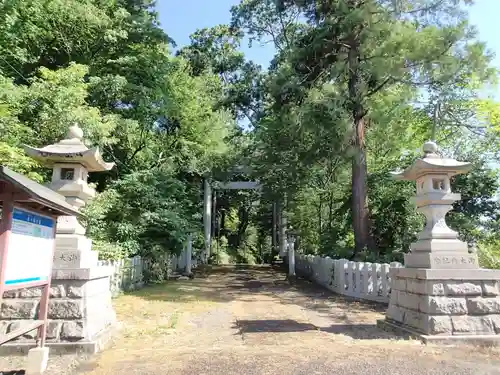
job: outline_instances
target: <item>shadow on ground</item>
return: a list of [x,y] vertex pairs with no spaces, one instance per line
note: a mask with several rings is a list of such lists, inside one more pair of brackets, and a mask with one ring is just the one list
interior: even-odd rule
[[333,334],[338,334],[347,336],[357,340],[362,339],[378,340],[379,339],[387,339],[388,333],[380,330],[375,324],[336,324],[325,327],[317,326],[313,324],[299,322],[289,319],[278,320],[269,319],[265,320],[237,320],[233,328],[238,329],[238,334],[242,335],[250,333],[293,333],[311,331],[318,331]]

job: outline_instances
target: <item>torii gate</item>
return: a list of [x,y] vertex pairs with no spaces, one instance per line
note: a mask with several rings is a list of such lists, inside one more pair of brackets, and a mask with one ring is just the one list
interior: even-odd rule
[[[204,210],[203,214],[204,230],[204,250],[203,259],[204,263],[208,263],[211,252],[212,212],[213,194],[213,190],[259,190],[263,188],[259,181],[238,181],[230,182],[212,181],[208,178],[205,178],[204,183]],[[281,208],[275,202],[273,205],[273,250],[277,243],[277,237],[276,224],[279,224],[280,235],[279,238],[282,239],[286,239],[286,231],[287,221]],[[280,256],[286,254],[286,245],[285,241],[281,240],[279,243]]]

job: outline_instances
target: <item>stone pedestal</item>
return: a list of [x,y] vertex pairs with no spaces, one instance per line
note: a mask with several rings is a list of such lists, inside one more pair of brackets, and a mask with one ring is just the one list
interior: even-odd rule
[[98,263],[98,254],[91,249],[92,243],[90,239],[82,235],[72,234],[63,234],[57,233],[55,240],[55,248],[53,260],[53,269],[82,268],[89,268],[96,267]]
[[385,320],[380,325],[401,331],[420,338],[426,341],[481,341],[500,342],[500,271],[496,270],[480,269],[469,270],[465,269],[426,269],[392,268],[390,272],[392,280],[390,301]]
[[85,228],[81,225],[76,217],[64,216],[58,219],[56,236],[55,241],[55,247],[53,269],[82,268],[91,268],[97,266],[98,258],[98,254],[92,250],[92,241],[85,236]]
[[[112,271],[111,267],[95,267],[86,269],[80,268],[76,269],[55,270],[53,274],[48,311],[49,324],[47,335],[47,345],[52,348],[52,352],[58,352],[82,350],[86,352],[94,353],[100,350],[107,342],[117,327],[116,316],[112,306],[109,277]],[[0,333],[7,333],[29,322],[35,318],[41,293],[41,288],[33,288],[8,293],[2,303],[0,327]],[[8,352],[13,350],[28,349],[34,345],[35,330],[0,347],[0,352]]]

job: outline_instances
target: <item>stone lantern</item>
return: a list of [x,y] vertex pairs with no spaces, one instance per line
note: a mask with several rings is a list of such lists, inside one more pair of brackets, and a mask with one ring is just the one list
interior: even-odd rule
[[[85,229],[74,216],[63,216],[58,219],[53,266],[51,296],[49,303],[49,313],[48,344],[55,343],[62,348],[66,347],[93,352],[98,351],[110,336],[116,326],[116,316],[111,302],[110,278],[114,267],[98,265],[98,254],[91,249],[92,243],[85,235]],[[84,206],[97,193],[87,182],[89,172],[111,171],[115,163],[105,163],[97,147],[89,148],[84,144],[82,129],[74,124],[69,129],[65,139],[43,148],[24,147],[26,153],[43,165],[52,168],[52,177],[49,187],[65,197],[66,201],[78,209]]]
[[[98,148],[88,148],[83,142],[83,131],[78,125],[74,125],[69,128],[66,138],[54,144],[40,148],[25,147],[25,152],[34,159],[42,164],[53,168],[52,177],[49,187],[65,197],[66,201],[78,209],[84,206],[96,193],[94,189],[87,184],[88,172],[96,172],[109,171],[114,167],[114,163],[107,163],[103,161]],[[54,260],[54,268],[82,268],[97,266],[97,254],[91,251],[91,240],[85,237],[85,229],[74,216],[65,216],[58,219],[56,242],[56,248]]]
[[451,192],[450,178],[455,175],[468,172],[471,168],[471,163],[441,158],[437,153],[437,145],[433,142],[426,142],[423,147],[424,157],[415,161],[410,167],[403,172],[392,174],[396,179],[416,181],[416,196],[413,200],[416,205],[418,211],[426,216],[426,224],[423,230],[419,233],[417,241],[411,245],[411,253],[405,255],[405,267],[410,268],[454,268],[458,265],[462,268],[478,268],[477,255],[468,254],[468,245],[458,239],[458,233],[448,227],[445,220],[445,216],[452,208],[453,203],[461,199],[460,194]]
[[378,322],[380,326],[421,338],[424,342],[439,341],[447,342],[462,341],[496,341],[500,339],[500,271],[479,268],[477,253],[469,253],[467,244],[459,240],[456,233],[448,227],[445,221],[445,215],[452,208],[452,204],[460,199],[460,195],[452,192],[450,186],[450,177],[471,170],[469,163],[443,158],[437,154],[437,145],[433,142],[426,142],[423,147],[424,155],[403,172],[393,174],[398,179],[416,181],[417,191],[414,201],[418,210],[426,216],[426,224],[415,243],[411,244],[411,252],[405,255],[405,267],[390,269],[391,285],[390,301],[385,320]]

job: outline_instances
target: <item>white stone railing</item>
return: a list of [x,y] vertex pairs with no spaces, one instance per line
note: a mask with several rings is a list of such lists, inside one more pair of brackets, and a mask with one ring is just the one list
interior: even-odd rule
[[143,278],[144,267],[146,262],[139,256],[127,259],[113,260],[103,260],[98,262],[98,266],[112,266],[114,271],[111,276],[110,288],[113,296],[115,296],[122,291],[127,291],[140,288],[144,285]]
[[295,265],[297,274],[307,278],[314,282],[323,286],[336,293],[350,297],[384,303],[388,303],[390,294],[390,280],[389,271],[391,267],[402,267],[402,263],[396,262],[388,264],[349,261],[345,259],[335,260],[328,257],[324,257],[309,255],[297,254],[295,258]]
[[[138,256],[132,258],[116,260],[104,260],[98,261],[98,266],[111,266],[114,270],[111,276],[110,288],[113,296],[117,296],[120,292],[138,289],[144,286],[144,271],[148,271],[150,263],[145,259]],[[180,269],[184,269],[186,265],[185,252],[184,252],[179,256],[174,255],[168,256],[166,264],[171,268],[167,271],[169,275]],[[193,258],[192,263],[192,270],[197,266],[197,261]]]

